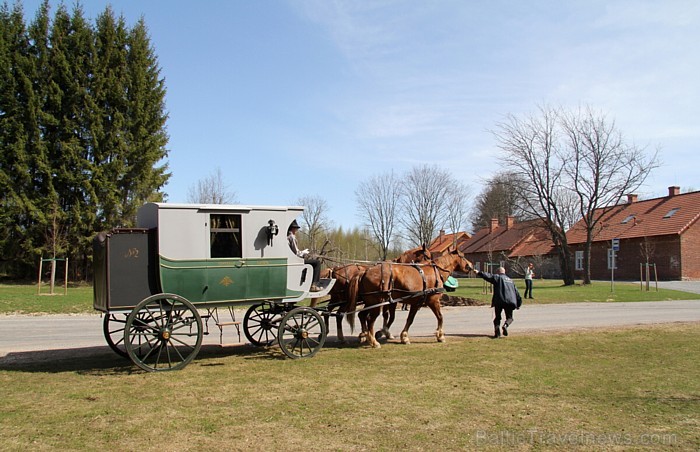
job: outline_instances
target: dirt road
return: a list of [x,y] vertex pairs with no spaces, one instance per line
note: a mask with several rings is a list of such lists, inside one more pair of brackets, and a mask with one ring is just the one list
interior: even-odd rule
[[[524,332],[584,329],[647,324],[700,321],[700,300],[690,301],[636,302],[630,303],[582,303],[539,305],[527,305],[515,313],[515,321],[510,330],[513,336]],[[15,359],[28,352],[60,353],[69,356],[79,354],[81,349],[89,349],[95,351],[109,351],[102,332],[102,319],[100,315],[53,315],[49,316],[0,316],[0,364],[6,359]],[[493,333],[492,318],[493,310],[486,306],[473,307],[443,307],[445,322],[444,329],[449,341],[449,336],[485,336]],[[430,310],[424,309],[418,313],[409,333],[414,338],[431,336],[436,326],[436,321]],[[405,323],[406,311],[397,311],[397,319],[391,332],[397,337]],[[210,333],[204,340],[204,344],[219,344],[219,330],[211,324]],[[229,327],[225,332],[224,342],[238,342],[233,328]],[[328,341],[337,340],[334,321],[331,326]],[[351,338],[348,326],[344,325],[346,337]],[[239,312],[239,319],[243,319],[243,312]]]

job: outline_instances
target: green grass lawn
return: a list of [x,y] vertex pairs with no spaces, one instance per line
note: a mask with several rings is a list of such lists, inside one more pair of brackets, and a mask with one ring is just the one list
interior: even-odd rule
[[[665,289],[642,291],[638,283],[616,282],[612,293],[610,282],[595,282],[590,285],[563,286],[560,280],[535,280],[534,285],[535,300],[526,300],[528,304],[564,303],[575,302],[607,302],[654,301],[688,299],[700,299],[700,294],[695,294]],[[37,295],[37,284],[0,284],[0,314],[29,314],[90,313],[95,312],[92,307],[92,286],[85,284],[68,286],[68,295],[63,295],[63,287],[56,288],[57,295]],[[481,278],[459,278],[459,289],[449,294],[479,300],[486,304],[490,302],[491,294],[486,292],[487,285]],[[520,292],[524,293],[524,280],[515,280]],[[48,287],[42,286],[42,292],[47,293]]]
[[549,334],[524,334],[497,341],[483,337],[455,338],[441,344],[428,339],[407,346],[392,342],[377,350],[354,345],[326,347],[312,359],[286,360],[277,347],[259,349],[248,346],[203,348],[197,359],[181,372],[144,373],[128,361],[115,356],[106,346],[80,351],[73,350],[19,353],[0,359],[0,450],[403,450],[653,450],[657,449],[698,450],[700,441],[700,323],[690,323]]
[[[55,295],[38,295],[37,284],[0,284],[0,314],[42,314],[90,313],[95,312],[92,307],[93,293],[92,286],[86,284],[68,286],[67,295],[63,295],[64,291],[63,287],[55,287]],[[48,293],[48,287],[42,284],[42,293]]]

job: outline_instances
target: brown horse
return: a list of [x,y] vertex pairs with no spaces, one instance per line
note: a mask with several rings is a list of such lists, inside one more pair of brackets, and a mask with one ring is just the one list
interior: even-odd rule
[[350,304],[348,308],[352,312],[362,300],[366,307],[359,314],[363,329],[361,336],[366,337],[372,347],[381,347],[374,335],[374,323],[380,312],[380,306],[372,307],[387,302],[391,305],[399,301],[410,304],[410,309],[407,320],[401,335],[401,343],[409,344],[408,331],[418,310],[424,306],[430,307],[437,320],[436,338],[440,342],[444,341],[443,318],[441,311],[440,300],[443,283],[453,271],[467,272],[471,271],[472,264],[457,250],[434,259],[431,263],[399,266],[386,263],[380,263],[366,270],[362,276],[351,280],[349,294]]
[[[328,301],[329,310],[338,307],[338,313],[350,313],[345,316],[352,330],[354,329],[354,314],[353,310],[348,310],[349,303],[348,294],[348,289],[352,280],[362,275],[371,266],[368,264],[351,263],[346,265],[338,266],[325,270],[323,277],[327,277],[337,279],[329,294],[330,298]],[[424,246],[405,251],[392,262],[399,263],[426,262],[430,261],[431,257],[430,251]],[[345,342],[342,326],[343,315],[337,315],[336,320],[337,334],[339,342]],[[393,315],[391,319],[393,322]]]
[[[424,243],[421,247],[414,248],[403,253],[391,262],[402,264],[407,264],[426,263],[431,261],[434,257]],[[382,329],[377,334],[382,334],[388,339],[392,339],[394,338],[389,329],[395,319],[396,304],[393,303],[382,307],[383,321]]]

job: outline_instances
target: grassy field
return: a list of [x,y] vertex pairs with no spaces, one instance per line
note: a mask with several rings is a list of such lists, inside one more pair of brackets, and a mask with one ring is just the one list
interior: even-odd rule
[[54,351],[19,354],[0,359],[0,450],[207,450],[499,450],[506,447],[518,450],[547,449],[626,450],[674,447],[677,451],[700,449],[700,323],[627,328],[607,331],[552,334],[524,334],[497,341],[482,337],[455,339],[441,345],[428,339],[406,346],[392,343],[378,350],[354,346],[328,346],[312,359],[285,360],[278,348],[254,349],[249,346],[204,348],[196,360],[181,372],[143,373],[132,364],[113,355],[106,347],[84,350],[82,356]]
[[[83,284],[69,286],[67,295],[63,295],[64,291],[63,287],[56,287],[54,291],[57,295],[38,295],[37,284],[0,284],[0,314],[55,314],[88,313],[95,312],[92,307],[93,291],[91,285]],[[48,286],[42,285],[42,293],[48,293]]]
[[[600,302],[651,301],[689,299],[700,299],[700,294],[693,294],[671,290],[659,289],[659,291],[641,291],[639,284],[616,282],[613,293],[609,282],[596,282],[590,285],[578,285],[563,287],[560,280],[535,280],[534,285],[535,300],[527,300],[528,304],[583,302],[587,301]],[[92,287],[88,285],[69,286],[67,296],[63,296],[63,287],[55,291],[61,295],[50,296],[37,294],[37,286],[30,284],[0,284],[0,314],[77,313],[90,313],[95,312],[92,307]],[[478,300],[486,304],[490,302],[491,294],[486,293],[483,280],[477,278],[459,279],[459,288],[450,294]],[[524,280],[516,281],[522,295],[524,291]],[[41,291],[46,291],[47,287],[43,286]]]

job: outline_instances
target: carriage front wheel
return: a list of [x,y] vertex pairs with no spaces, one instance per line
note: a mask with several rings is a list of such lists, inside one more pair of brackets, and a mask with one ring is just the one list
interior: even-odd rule
[[316,310],[308,307],[298,307],[290,311],[284,316],[280,322],[278,333],[278,338],[279,344],[283,352],[289,357],[294,359],[314,356],[323,346],[325,342],[327,333],[325,323]]
[[284,313],[283,306],[278,305],[268,302],[255,304],[250,307],[244,315],[243,324],[244,334],[251,344],[258,346],[267,346],[271,345],[276,341],[279,322],[282,313]]
[[202,320],[196,308],[186,298],[173,294],[157,294],[143,300],[134,308],[127,318],[124,335],[124,345],[129,356],[134,363],[146,371],[165,371],[182,369],[195,358],[201,347],[203,335]]

